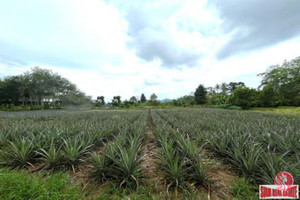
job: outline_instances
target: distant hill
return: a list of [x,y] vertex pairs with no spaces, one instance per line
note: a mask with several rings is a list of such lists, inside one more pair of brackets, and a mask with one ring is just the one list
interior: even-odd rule
[[158,100],[162,103],[171,102],[173,100],[171,99],[164,99],[162,100]]

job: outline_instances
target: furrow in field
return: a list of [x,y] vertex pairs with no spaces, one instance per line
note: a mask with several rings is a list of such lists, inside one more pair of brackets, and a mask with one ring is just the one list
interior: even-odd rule
[[153,123],[151,113],[149,109],[147,123],[146,135],[142,149],[142,156],[143,154],[142,162],[141,167],[142,165],[142,171],[141,171],[144,178],[144,182],[146,182],[146,184],[158,186],[156,185],[159,184],[161,178],[160,176],[160,172],[157,166],[159,161],[157,157],[159,153],[157,143],[157,141],[153,133]]

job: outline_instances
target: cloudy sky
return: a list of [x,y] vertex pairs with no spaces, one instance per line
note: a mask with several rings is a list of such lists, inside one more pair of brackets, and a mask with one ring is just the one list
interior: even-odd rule
[[101,95],[110,98],[115,95],[121,95],[123,99],[143,93],[148,97],[153,93],[157,94],[159,99],[170,98],[176,98],[194,91],[198,85],[213,86],[217,83],[233,81],[243,81],[250,87],[257,87],[261,81],[257,74],[265,71],[268,66],[292,59],[300,55],[300,0],[294,0],[211,0],[207,1],[203,0],[84,0],[0,0],[0,77],[20,74],[35,66],[51,69],[72,81],[85,93],[94,97]]

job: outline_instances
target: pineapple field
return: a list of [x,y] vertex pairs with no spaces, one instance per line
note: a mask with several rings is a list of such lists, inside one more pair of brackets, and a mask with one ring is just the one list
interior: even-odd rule
[[276,174],[281,171],[288,171],[294,176],[296,185],[300,180],[300,116],[247,111],[242,111],[206,108],[184,108],[178,109],[105,110],[101,111],[58,111],[4,112],[0,113],[0,199],[258,199],[258,193],[259,185],[272,185]]

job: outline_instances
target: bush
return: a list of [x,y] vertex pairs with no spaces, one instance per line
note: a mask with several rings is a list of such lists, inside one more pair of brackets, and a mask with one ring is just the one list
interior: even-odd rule
[[62,110],[60,109],[65,109],[65,107],[60,105],[56,105],[58,106],[53,107],[53,109]]
[[45,103],[44,105],[44,109],[50,109],[51,108],[49,103]]
[[255,106],[259,105],[259,92],[254,89],[250,89],[250,88],[245,87],[243,88],[239,88],[234,91],[232,95],[229,96],[226,103],[236,106],[242,107],[243,109],[247,109],[253,107],[257,107]]
[[231,106],[229,107],[228,108],[228,109],[235,110],[242,110],[242,108],[238,106]]
[[33,105],[35,106],[31,106],[30,109],[31,110],[42,110],[43,108],[43,106],[37,105]]
[[232,106],[229,104],[221,104],[219,105],[214,105],[208,106],[212,108],[218,108],[227,109]]

